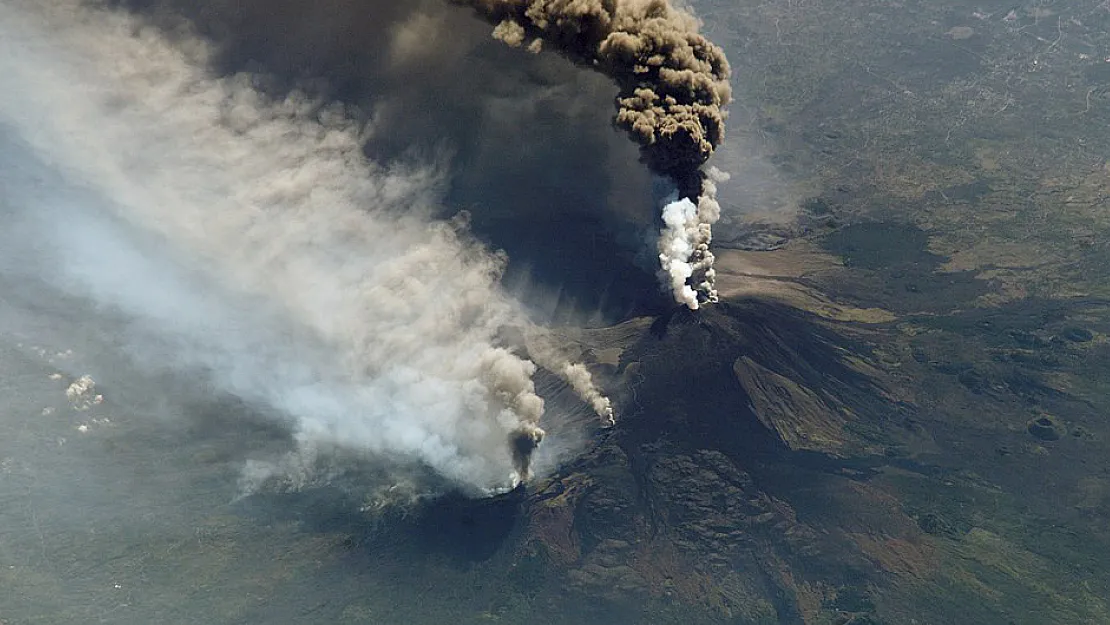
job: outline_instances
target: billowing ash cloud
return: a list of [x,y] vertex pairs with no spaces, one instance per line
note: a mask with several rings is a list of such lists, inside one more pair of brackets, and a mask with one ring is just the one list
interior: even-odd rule
[[[158,31],[118,12],[88,9],[78,0],[0,0],[0,156],[14,164],[1,173],[0,278],[24,292],[45,291],[80,297],[129,320],[123,342],[133,357],[152,369],[199,376],[218,391],[232,393],[293,426],[297,440],[309,451],[334,448],[424,464],[461,486],[480,492],[507,487],[529,474],[531,454],[544,436],[539,423],[545,407],[531,380],[536,367],[502,342],[503,329],[521,319],[516,306],[498,287],[505,260],[472,241],[462,222],[434,219],[445,176],[438,163],[383,165],[364,157],[362,129],[344,114],[296,91],[275,102],[261,94],[250,76],[210,77],[210,47],[180,32],[172,45]],[[579,389],[596,389],[582,381],[583,370],[565,371]]]
[[[697,21],[664,0],[450,0],[471,7],[495,25],[494,36],[513,46],[527,45],[534,52],[547,43],[577,63],[604,73],[620,86],[615,122],[640,145],[644,161],[652,170],[673,180],[678,188],[679,201],[702,197],[704,177],[700,170],[724,136],[724,107],[730,100],[729,65],[722,50],[697,32]],[[696,232],[688,257],[674,259],[675,246],[660,247],[663,273],[677,301],[696,309],[701,301],[714,301],[712,254],[708,252],[712,227],[720,212],[711,193],[697,201],[702,206],[690,211],[685,204],[672,203],[665,210],[664,238],[671,237],[676,228]],[[695,224],[678,226],[694,218]],[[678,279],[689,268],[690,273]]]

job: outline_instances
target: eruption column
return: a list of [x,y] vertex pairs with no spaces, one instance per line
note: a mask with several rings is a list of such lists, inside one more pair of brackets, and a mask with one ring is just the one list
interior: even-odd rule
[[619,86],[615,124],[626,131],[641,147],[642,158],[651,170],[672,180],[677,188],[677,199],[664,210],[665,227],[660,245],[662,272],[676,299],[692,308],[716,298],[713,286],[713,256],[709,251],[712,224],[720,217],[713,182],[700,170],[724,137],[725,105],[730,101],[729,65],[722,50],[697,32],[698,23],[692,16],[671,6],[666,0],[449,0],[454,3],[472,7],[495,26],[494,36],[513,46],[525,46],[533,52],[548,44],[574,62],[605,74]]

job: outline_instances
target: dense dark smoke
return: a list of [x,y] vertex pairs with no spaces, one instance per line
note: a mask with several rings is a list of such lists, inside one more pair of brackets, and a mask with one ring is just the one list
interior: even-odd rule
[[546,42],[574,61],[604,73],[620,86],[616,124],[627,131],[641,147],[645,163],[655,172],[671,177],[678,185],[681,197],[697,198],[701,193],[700,169],[724,137],[724,107],[730,99],[730,67],[722,50],[697,32],[697,23],[690,16],[671,7],[666,0],[450,0],[471,7],[497,26],[494,35],[512,46],[528,45],[534,51]]
[[450,0],[455,3],[470,6],[495,25],[494,36],[513,46],[525,46],[537,53],[546,42],[578,64],[600,71],[620,86],[615,122],[640,145],[642,157],[651,170],[673,180],[678,191],[665,208],[659,245],[660,275],[676,300],[695,310],[702,303],[716,301],[714,257],[710,249],[713,224],[721,217],[716,197],[716,183],[727,178],[721,175],[710,181],[701,169],[724,137],[724,107],[731,97],[730,68],[722,50],[697,32],[697,20],[671,7],[666,0]]

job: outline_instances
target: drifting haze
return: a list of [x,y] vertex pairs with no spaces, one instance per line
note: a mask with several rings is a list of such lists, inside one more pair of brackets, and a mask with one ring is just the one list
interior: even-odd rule
[[444,178],[436,165],[383,166],[363,157],[358,129],[342,113],[295,94],[271,103],[245,78],[209,79],[207,46],[180,35],[172,47],[160,34],[116,13],[84,10],[76,0],[41,3],[6,0],[0,3],[0,115],[7,158],[40,165],[9,169],[3,179],[6,230],[0,239],[0,271],[19,291],[53,290],[90,300],[130,320],[124,348],[149,367],[201,375],[218,391],[229,392],[292,424],[297,440],[309,450],[334,447],[425,464],[462,487],[480,491],[507,487],[528,472],[529,454],[543,435],[538,423],[544,408],[531,379],[536,366],[500,346],[499,331],[519,317],[497,284],[504,260],[473,243],[459,223],[432,220]]
[[215,44],[211,65],[219,75],[250,72],[261,91],[281,96],[295,89],[350,106],[350,113],[367,124],[364,149],[375,162],[386,165],[433,161],[445,164],[444,216],[464,208],[472,213],[472,231],[491,247],[505,250],[511,258],[504,283],[541,319],[611,321],[667,306],[654,276],[659,264],[653,253],[658,205],[649,171],[638,160],[637,147],[613,128],[613,102],[619,89],[601,73],[584,71],[554,54],[530,55],[491,38],[491,28],[470,10],[441,0],[318,0],[114,0],[174,36],[184,24]]

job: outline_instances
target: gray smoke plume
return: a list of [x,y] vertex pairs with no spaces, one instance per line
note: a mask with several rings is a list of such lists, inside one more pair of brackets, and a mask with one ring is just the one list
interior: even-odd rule
[[[663,269],[676,300],[696,309],[701,301],[714,301],[712,254],[708,252],[711,227],[720,214],[711,192],[702,198],[705,178],[700,169],[724,138],[724,107],[731,98],[730,67],[722,50],[698,33],[696,20],[662,0],[450,0],[471,7],[496,26],[493,35],[512,46],[524,46],[536,52],[546,43],[578,64],[597,70],[611,78],[620,87],[615,122],[640,145],[643,160],[652,171],[672,179],[677,187],[679,201],[698,199],[699,208],[689,212],[684,205],[673,204],[666,209],[667,232],[678,228],[699,231],[688,257],[664,262]],[[661,256],[671,256],[677,248],[661,246]],[[677,282],[687,268],[692,271]],[[695,225],[684,225],[692,219],[698,220]]]
[[58,307],[69,297],[96,304],[83,325],[106,326],[95,306],[128,320],[119,341],[146,369],[200,377],[216,391],[232,394],[291,425],[296,440],[313,453],[328,448],[419,463],[474,493],[508,488],[530,475],[532,453],[544,436],[539,423],[545,407],[531,380],[536,367],[499,338],[503,327],[520,319],[520,310],[497,286],[505,260],[474,243],[460,225],[433,219],[443,175],[436,164],[385,167],[362,155],[362,129],[343,113],[295,91],[277,102],[260,93],[249,76],[214,78],[207,71],[212,50],[184,32],[173,42],[127,14],[87,8],[80,0],[0,0],[0,157],[11,164],[1,169],[0,277],[20,293],[58,293]]

